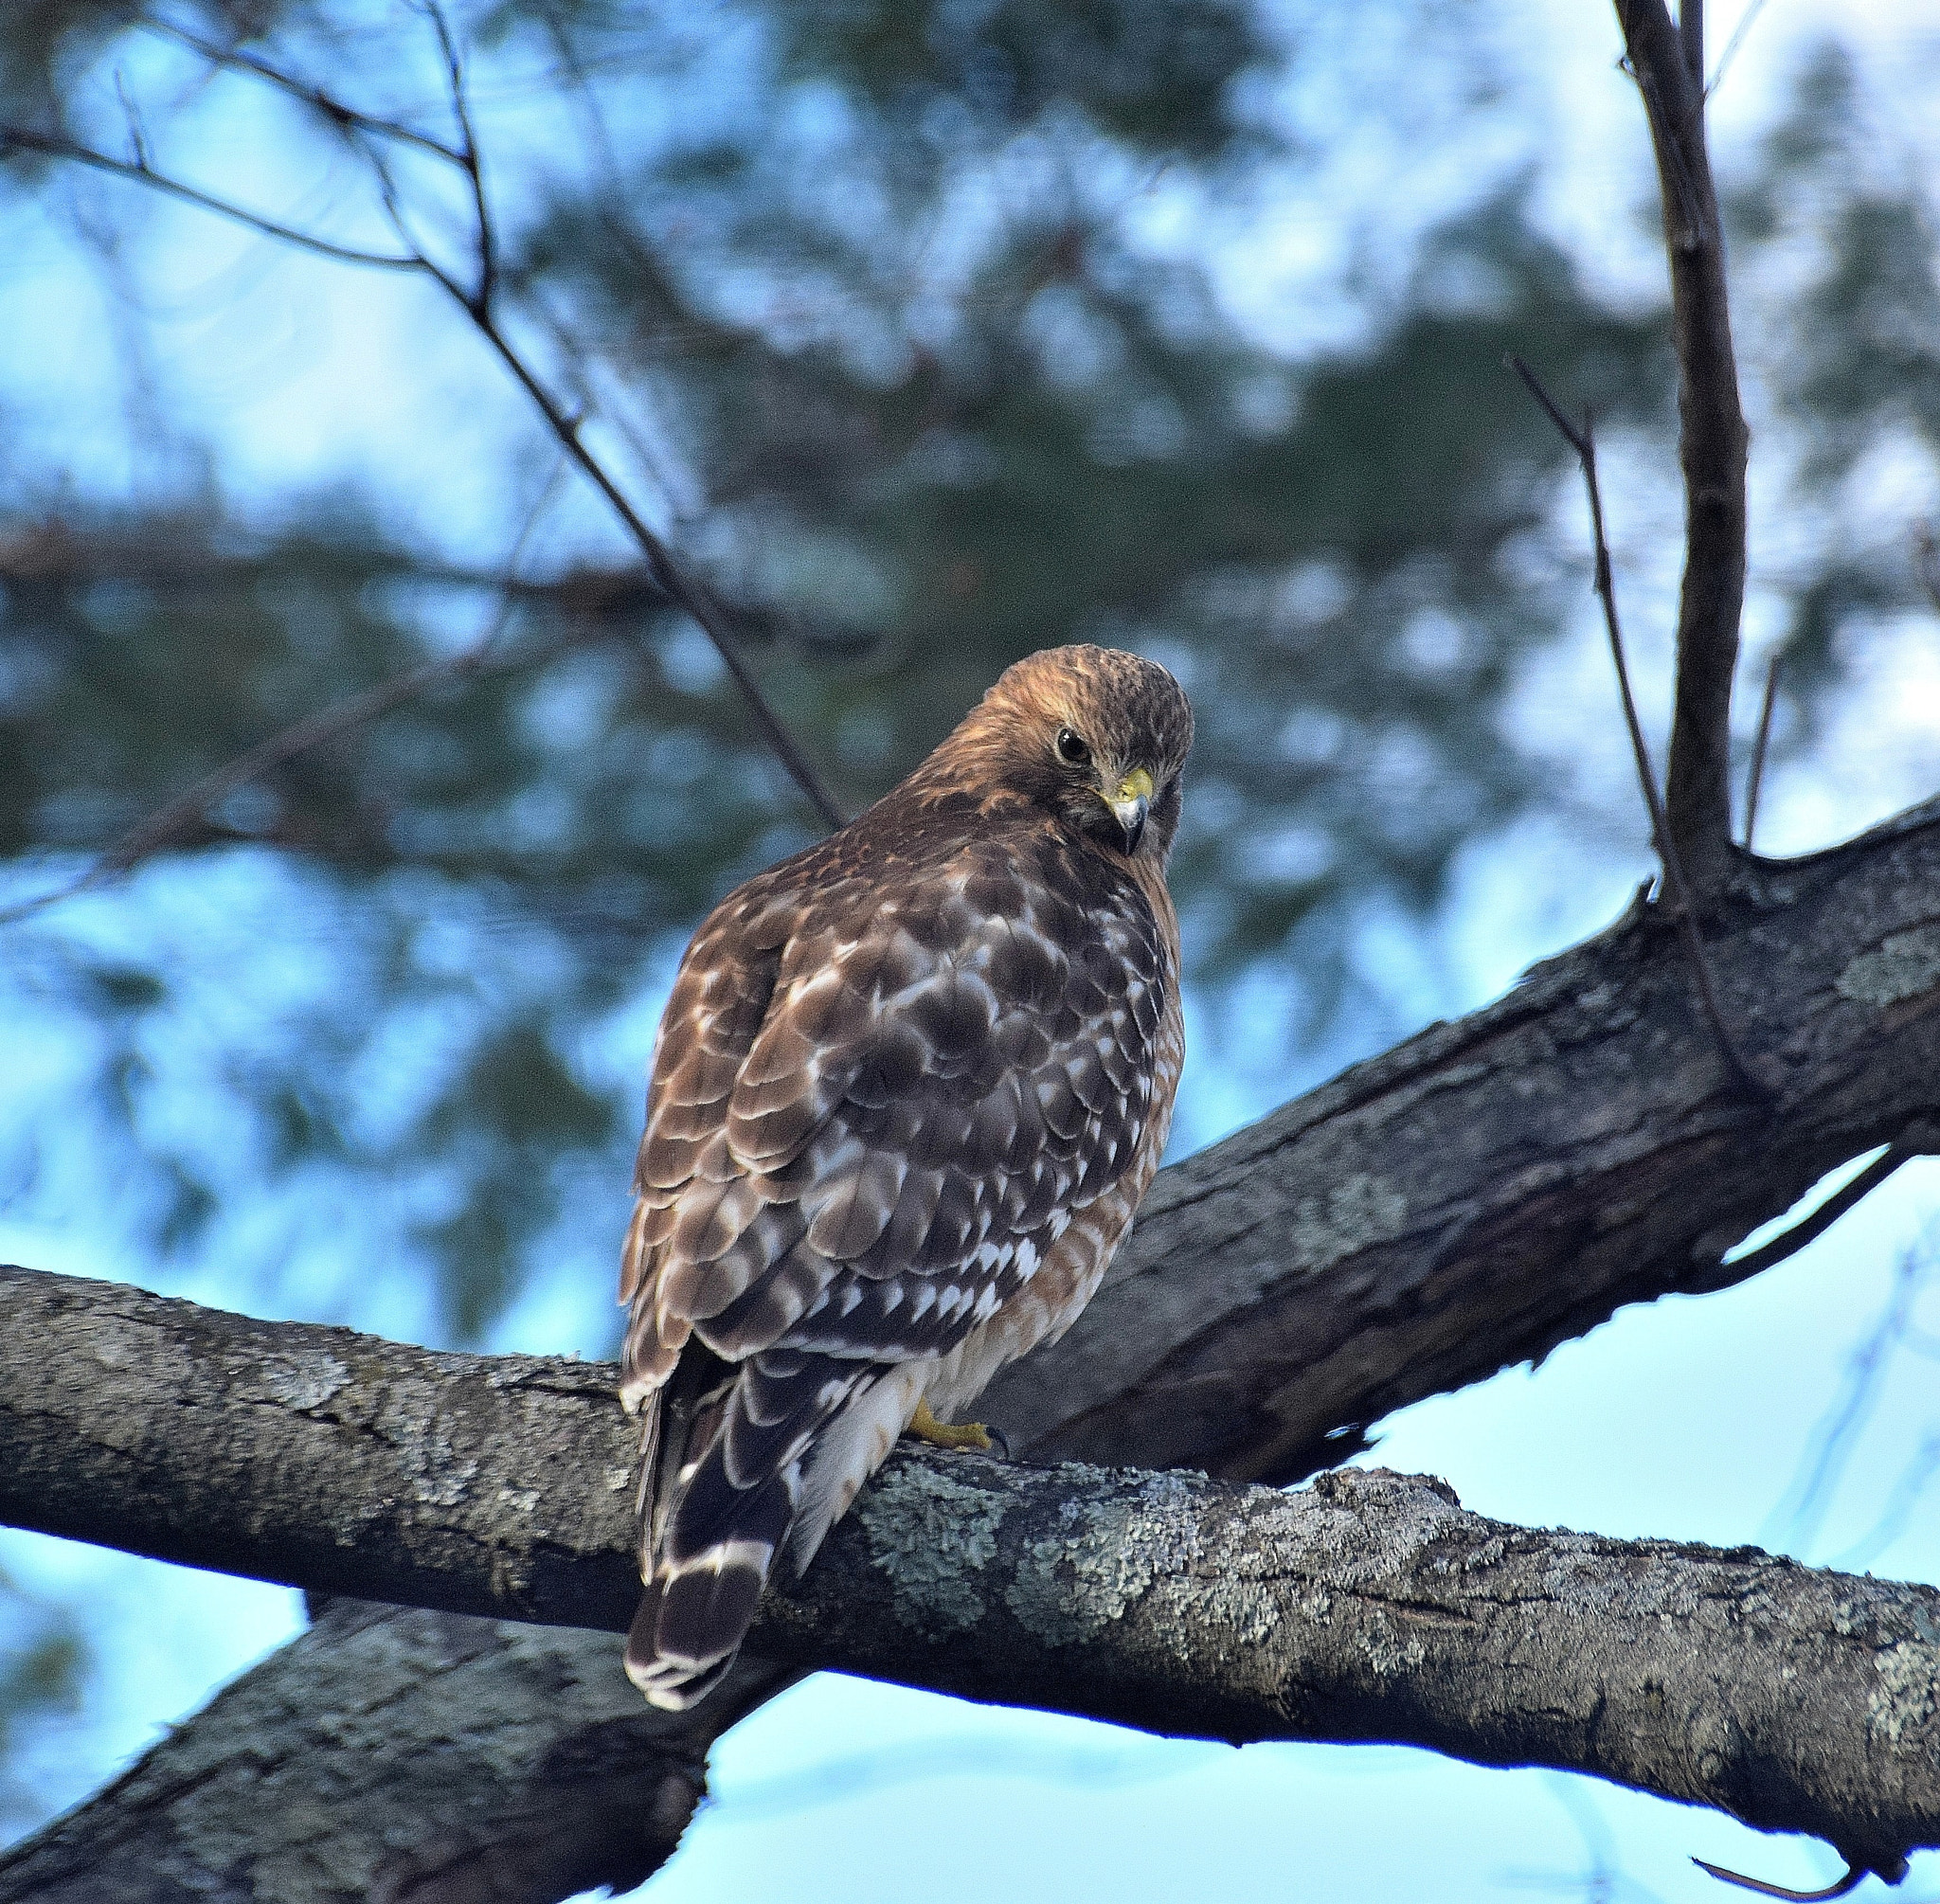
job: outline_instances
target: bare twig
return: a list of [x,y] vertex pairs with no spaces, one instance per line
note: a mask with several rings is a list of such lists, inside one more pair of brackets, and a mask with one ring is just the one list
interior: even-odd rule
[[1769,664],[1760,716],[1748,780],[1747,806],[1743,845],[1747,853],[1751,851],[1778,684],[1783,659],[1783,649],[1773,653]]
[[1664,803],[1677,853],[1695,898],[1706,902],[1723,888],[1733,870],[1729,714],[1746,574],[1746,463],[1749,439],[1739,400],[1727,302],[1721,227],[1704,137],[1701,9],[1686,0],[1680,31],[1662,0],[1615,0],[1632,70],[1646,105],[1662,195],[1680,387],[1680,454],[1684,478],[1687,548],[1679,616],[1677,682]]
[[1742,1257],[1718,1259],[1718,1268],[1729,1272],[1729,1282],[1734,1284],[1775,1266],[1806,1247],[1908,1162],[1926,1153],[1917,1145],[1901,1141],[1889,1144],[1880,1156],[1790,1229]]
[[443,142],[395,121],[364,114],[295,75],[238,47],[225,47],[158,15],[143,15],[135,23],[148,30],[174,40],[212,64],[249,75],[291,96],[342,130],[359,130],[391,141],[410,145],[453,165],[463,165],[463,154]]
[[1696,913],[1663,800],[1657,784],[1632,693],[1623,644],[1605,526],[1592,430],[1587,419],[1582,428],[1572,424],[1524,360],[1512,354],[1507,360],[1577,457],[1586,481],[1594,544],[1594,585],[1602,607],[1637,772],[1674,913],[1687,948],[1704,1014],[1733,1078],[1759,1100],[1769,1105],[1774,1095],[1769,1087],[1751,1070],[1726,1024],[1715,992]]
[[[767,700],[743,656],[729,617],[711,592],[648,524],[581,435],[583,419],[567,411],[511,340],[498,317],[496,241],[479,149],[474,133],[462,61],[441,11],[429,3],[423,9],[437,33],[460,140],[454,148],[392,122],[355,112],[332,96],[253,56],[221,59],[305,102],[358,146],[370,165],[386,210],[404,248],[399,256],[367,253],[331,244],[189,188],[144,165],[117,161],[77,143],[19,129],[0,128],[0,158],[15,148],[83,163],[153,188],[309,250],[347,261],[414,271],[428,277],[461,309],[525,392],[571,460],[593,482],[642,551],[653,583],[697,622],[719,654],[766,744],[828,826],[837,829],[847,817],[822,779]],[[431,152],[462,173],[473,195],[476,278],[469,288],[427,253],[411,232],[394,176],[379,146],[382,141],[404,141]]]
[[[580,419],[568,414],[507,336],[495,311],[496,279],[493,232],[465,101],[465,80],[440,12],[427,7],[444,47],[454,105],[468,156],[461,166],[473,187],[477,216],[475,237],[478,266],[476,287],[469,295],[456,278],[420,253],[427,272],[461,308],[537,408],[567,454],[597,487],[643,551],[653,580],[703,628],[732,675],[766,741],[831,829],[841,827],[847,816],[773,710],[745,662],[725,611],[698,577],[690,573],[666,543],[646,523],[609,472],[583,440]],[[400,237],[409,243],[395,188],[379,154],[371,154],[381,189]]]
[[497,247],[492,212],[483,179],[482,162],[471,115],[461,57],[441,8],[433,0],[425,0],[422,9],[434,27],[444,64],[452,113],[459,131],[458,164],[470,188],[474,209],[476,247],[478,274],[473,300],[479,311],[490,313],[497,285]]
[[1753,1893],[1796,1904],[1821,1904],[1848,1895],[1868,1875],[1877,1875],[1888,1884],[1896,1884],[1904,1878],[1909,1865],[1903,1858],[1882,1869],[1849,1859],[1847,1871],[1830,1886],[1807,1891],[1788,1888],[1742,1875],[1720,1865],[1694,1857],[1691,1861],[1717,1879]]
[[126,90],[124,75],[117,67],[115,77],[116,93],[122,109],[135,162],[145,171],[151,166],[151,156],[144,127],[137,108]]
[[1751,0],[1738,19],[1705,89],[1707,100],[1717,90],[1753,24],[1762,10],[1767,0]]
[[1929,1265],[1927,1257],[1917,1247],[1901,1252],[1885,1307],[1870,1330],[1846,1357],[1841,1392],[1812,1429],[1790,1482],[1758,1531],[1761,1543],[1804,1554],[1814,1545],[1843,1472],[1877,1406],[1895,1357],[1901,1349],[1917,1349],[1913,1320]]
[[314,254],[340,262],[398,271],[423,272],[427,267],[422,256],[384,254],[332,242],[202,191],[154,169],[142,160],[123,161],[67,138],[11,125],[0,126],[0,161],[19,151],[69,161],[134,182]]
[[0,910],[0,926],[9,925],[124,875],[185,835],[223,798],[295,758],[385,715],[435,686],[470,677],[484,668],[514,608],[516,569],[531,534],[555,492],[564,464],[562,457],[527,516],[506,565],[500,607],[483,636],[455,656],[428,663],[341,700],[281,729],[196,782],[131,829],[67,885]]

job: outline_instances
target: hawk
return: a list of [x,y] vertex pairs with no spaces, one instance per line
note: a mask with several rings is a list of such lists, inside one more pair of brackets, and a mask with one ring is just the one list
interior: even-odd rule
[[904,1431],[949,1446],[990,1446],[981,1427],[949,1425],[1003,1365],[1070,1327],[1126,1234],[1164,1146],[1183,1057],[1177,924],[1164,879],[1194,724],[1186,695],[1166,669],[1131,654],[1084,644],[1041,652],[1015,664],[918,769],[846,828],[738,888],[707,917],[684,956],[656,1043],[619,1298],[628,1308],[620,1399],[645,1417],[640,1484],[642,1599],[626,1645],[627,1673],[654,1705],[681,1711],[705,1696],[731,1665],[780,1553],[799,1572]]

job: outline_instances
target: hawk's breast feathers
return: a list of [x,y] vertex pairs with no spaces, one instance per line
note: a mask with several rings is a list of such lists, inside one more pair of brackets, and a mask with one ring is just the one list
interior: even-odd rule
[[[925,1399],[943,1416],[967,1404],[1001,1364],[1068,1326],[1091,1293],[1158,1164],[1182,1059],[1176,918],[1162,879],[1191,724],[1184,697],[1163,669],[1112,650],[1053,650],[1018,664],[918,772],[840,833],[742,886],[708,918],[685,956],[656,1041],[620,1297],[629,1307],[621,1397],[649,1414],[641,1480],[643,1602],[628,1648],[628,1671],[657,1704],[690,1705],[729,1664],[781,1544],[801,1567]],[[1138,791],[1136,826],[1123,824],[1127,787]]]

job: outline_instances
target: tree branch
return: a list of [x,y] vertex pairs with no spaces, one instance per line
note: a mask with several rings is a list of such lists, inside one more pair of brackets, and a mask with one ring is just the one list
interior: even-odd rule
[[1676,923],[1686,945],[1703,1010],[1720,1051],[1741,1085],[1762,1102],[1769,1102],[1769,1087],[1751,1069],[1722,1015],[1703,944],[1698,911],[1684,873],[1654,773],[1630,684],[1607,535],[1592,424],[1587,414],[1582,426],[1574,426],[1526,362],[1512,352],[1507,361],[1578,458],[1586,487],[1594,551],[1593,586],[1602,607],[1622,709],[1640,785]]
[[[1694,1012],[1680,948],[1662,924],[1640,913],[1539,970],[1485,1013],[1428,1032],[1159,1177],[1121,1261],[1070,1336],[1005,1372],[986,1410],[1022,1450],[1284,1478],[1352,1452],[1356,1425],[1582,1334],[1625,1302],[1740,1281],[1751,1259],[1721,1265],[1722,1253],[1833,1166],[1914,1126],[1940,1071],[1940,801],[1835,852],[1764,869],[1712,943],[1721,987],[1783,1055],[1788,1086],[1771,1124],[1747,1119]],[[559,1410],[603,1417],[606,1374],[584,1364],[533,1364],[492,1403],[526,1411],[507,1500],[553,1498],[555,1471],[584,1485],[582,1456],[537,1464]],[[282,1763],[327,1748],[328,1710],[289,1692],[290,1723],[241,1741],[222,1706],[191,1721],[167,1748]],[[368,1655],[350,1701],[386,1704],[399,1772],[442,1735],[442,1709],[414,1705],[416,1679],[387,1655]],[[411,1519],[446,1458],[450,1424],[422,1389],[398,1388],[393,1411],[416,1427],[396,1456],[418,1477],[384,1512]],[[157,1820],[131,1821],[138,1797],[117,1785],[50,1833],[187,1855]],[[579,1715],[537,1676],[518,1712],[532,1762],[573,1751]],[[117,1406],[153,1388],[136,1338],[84,1366],[86,1385],[117,1380]],[[350,1801],[336,1811],[331,1841],[343,1860],[382,1857],[381,1820]],[[260,1809],[241,1787],[231,1823],[270,1857],[308,1814]],[[33,1500],[82,1537],[101,1537],[99,1504],[85,1486]],[[117,1414],[94,1459],[112,1481],[145,1445],[133,1421]],[[523,1590],[578,1565],[549,1536],[530,1540]],[[602,1512],[623,1518],[630,1440],[615,1426]],[[615,1733],[613,1764],[656,1789],[656,1748]],[[511,1763],[478,1774],[503,1781],[511,1856],[529,1771]],[[261,1386],[303,1400],[313,1375],[272,1358]],[[0,1869],[0,1899],[44,1895],[26,1880],[27,1849]],[[187,1518],[185,1541],[228,1512],[211,1469],[207,1508]],[[334,1547],[337,1584],[368,1595],[370,1574]],[[33,1373],[44,1330],[24,1319],[9,1338]],[[311,1670],[285,1652],[256,1670],[288,1686]],[[696,1717],[723,1730],[745,1708],[710,1702]],[[611,1606],[629,1600],[633,1582],[609,1563]],[[537,1881],[500,1901],[567,1896]],[[276,1335],[264,1325],[222,1318],[224,1329]],[[426,1870],[436,1859],[436,1835],[417,1842]],[[236,1893],[287,1904],[296,1893]]]
[[173,40],[213,65],[248,76],[290,96],[340,130],[365,131],[385,139],[411,146],[459,169],[466,163],[464,153],[440,140],[396,121],[361,113],[320,88],[236,45],[223,45],[160,16],[146,13],[137,15],[133,23],[154,34]]
[[[455,655],[430,662],[335,702],[283,727],[198,781],[127,831],[80,874],[49,892],[0,908],[0,926],[10,925],[125,874],[189,833],[219,800],[298,756],[384,716],[437,685],[460,682],[486,670],[517,600],[518,568],[527,542],[552,496],[564,461],[553,471],[529,511],[498,582],[500,604],[485,634]],[[584,638],[577,635],[547,644],[540,654],[523,654],[496,663],[501,668],[536,666]]]
[[1674,340],[1680,371],[1680,456],[1685,482],[1687,554],[1679,617],[1677,683],[1666,794],[1672,840],[1699,899],[1713,900],[1733,871],[1730,778],[1730,704],[1745,584],[1747,534],[1746,475],[1749,437],[1740,404],[1729,317],[1722,231],[1705,138],[1701,12],[1686,0],[1683,35],[1662,0],[1615,0],[1630,66],[1644,99],[1658,168],[1672,290]]
[[417,254],[386,254],[338,244],[299,230],[207,193],[152,169],[144,157],[126,162],[64,137],[9,125],[0,127],[0,161],[20,151],[69,162],[135,183],[332,261],[396,271],[425,273],[429,266]]
[[1769,662],[1753,751],[1748,774],[1743,845],[1746,853],[1751,853],[1776,699],[1777,687],[1785,653],[1781,649],[1773,653]]
[[1103,1287],[1063,1343],[1011,1367],[993,1387],[983,1410],[1038,1454],[1158,1467],[1190,1464],[1230,1479],[1290,1480],[1353,1451],[1355,1428],[1583,1335],[1626,1303],[1729,1285],[1756,1271],[1752,1258],[1725,1265],[1726,1251],[1842,1162],[1909,1134],[1940,1102],[1940,800],[1834,851],[1791,862],[1764,862],[1706,935],[1717,988],[1743,1037],[1781,1086],[1769,1114],[1736,1092],[1693,998],[1682,949],[1670,924],[1642,907],[1601,936],[1536,968],[1499,1002],[1456,1023],[1436,1026],[1159,1176]]
[[[216,61],[241,68],[303,100],[363,149],[378,179],[385,207],[404,249],[397,255],[356,250],[315,238],[164,175],[142,159],[122,162],[78,142],[16,127],[0,126],[0,160],[18,150],[77,163],[143,185],[262,233],[338,261],[418,272],[439,287],[465,315],[527,395],[566,456],[593,483],[639,548],[655,584],[695,620],[719,654],[767,745],[826,824],[836,829],[847,817],[817,771],[770,704],[744,657],[728,617],[717,598],[646,522],[613,475],[583,440],[582,419],[568,413],[511,339],[498,314],[496,246],[492,213],[483,180],[483,163],[474,136],[461,63],[442,14],[430,8],[462,141],[456,150],[424,139],[404,127],[354,112],[329,95],[260,61]],[[470,289],[419,245],[409,231],[390,171],[376,141],[398,138],[432,151],[460,171],[473,202],[476,276]]]
[[[922,1452],[892,1462],[834,1536],[806,1580],[776,1596],[751,1637],[760,1653],[791,1668],[832,1666],[982,1699],[1049,1707],[1181,1736],[1411,1742],[1486,1764],[1549,1764],[1724,1809],[1756,1826],[1813,1832],[1872,1866],[1940,1839],[1940,1590],[1814,1572],[1758,1553],[1520,1530],[1464,1512],[1442,1484],[1379,1473],[1334,1473],[1303,1494],[1072,1464],[1037,1470]],[[551,1359],[440,1355],[333,1329],[254,1321],[116,1286],[9,1269],[0,1282],[13,1326],[0,1354],[0,1517],[188,1562],[442,1609],[623,1631],[637,1597],[631,1470],[638,1431],[617,1407],[611,1368]]]
[[[145,1904],[218,1895],[231,1904],[542,1904],[602,1885],[631,1889],[672,1852],[704,1786],[706,1751],[721,1722],[714,1711],[674,1718],[652,1712],[613,1666],[616,1644],[607,1636],[339,1601],[307,1632],[229,1687],[190,1725],[176,1730],[97,1799],[0,1858],[0,1899],[56,1904]],[[719,1691],[725,1712],[745,1711],[787,1682],[784,1668],[745,1661]]]

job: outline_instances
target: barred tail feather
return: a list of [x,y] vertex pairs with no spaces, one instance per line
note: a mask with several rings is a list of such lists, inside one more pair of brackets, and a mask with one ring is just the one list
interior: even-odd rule
[[705,1697],[727,1672],[745,1636],[777,1557],[788,1537],[801,1497],[803,1463],[820,1431],[878,1373],[870,1365],[773,1350],[741,1365],[731,1380],[687,1404],[672,1392],[656,1398],[669,1416],[654,1438],[655,1466],[643,1475],[642,1598],[629,1635],[625,1659],[628,1676],[654,1706],[684,1711]]
[[624,1666],[632,1681],[655,1707],[676,1712],[689,1709],[710,1692],[731,1666],[755,1612],[793,1510],[783,1493],[781,1513],[772,1518],[773,1536],[749,1534],[715,1543],[687,1561],[663,1565],[648,1582],[627,1639]]

